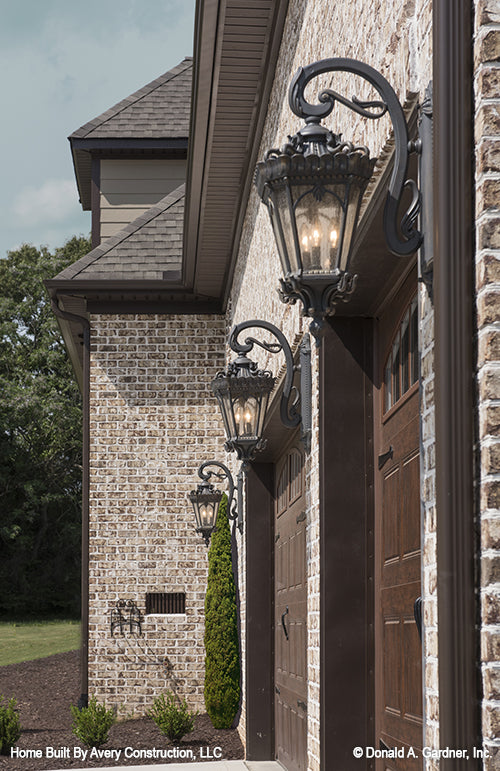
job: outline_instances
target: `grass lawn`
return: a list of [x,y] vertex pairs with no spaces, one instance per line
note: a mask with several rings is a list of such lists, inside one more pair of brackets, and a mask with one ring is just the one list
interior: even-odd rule
[[0,666],[28,661],[80,648],[80,621],[48,620],[46,621],[20,621],[0,622]]

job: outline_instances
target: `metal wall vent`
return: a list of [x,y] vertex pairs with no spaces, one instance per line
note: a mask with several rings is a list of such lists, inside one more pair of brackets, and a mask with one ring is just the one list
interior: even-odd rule
[[185,592],[178,592],[176,593],[146,593],[146,614],[185,614]]

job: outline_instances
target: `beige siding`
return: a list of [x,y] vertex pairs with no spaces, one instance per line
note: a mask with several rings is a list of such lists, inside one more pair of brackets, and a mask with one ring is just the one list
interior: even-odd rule
[[101,161],[100,214],[101,223],[100,234],[101,240],[110,237],[184,182],[186,174],[186,160],[171,160],[107,159]]

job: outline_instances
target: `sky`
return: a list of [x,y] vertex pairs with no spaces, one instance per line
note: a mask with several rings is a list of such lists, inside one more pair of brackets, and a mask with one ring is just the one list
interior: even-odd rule
[[88,235],[90,231],[90,212],[83,212],[79,203],[68,137],[73,131],[179,63],[184,57],[192,55],[195,0],[14,0],[0,0],[0,86],[1,90],[0,125],[1,167],[0,202],[0,258],[25,243],[56,248],[74,235]]

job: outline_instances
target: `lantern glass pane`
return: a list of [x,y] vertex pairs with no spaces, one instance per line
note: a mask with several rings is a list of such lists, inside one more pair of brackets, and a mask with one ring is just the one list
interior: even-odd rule
[[357,184],[349,185],[346,191],[346,195],[348,203],[345,221],[345,228],[342,243],[341,253],[339,256],[339,261],[338,266],[341,271],[346,271],[348,268],[349,257],[355,226],[357,221],[360,204],[362,197],[362,193]]
[[269,392],[263,394],[260,400],[258,420],[256,430],[256,434],[259,438],[263,436],[264,430],[264,425],[269,397]]
[[[295,210],[296,223],[301,255],[303,273],[314,274],[330,273],[338,266],[340,250],[343,239],[343,225],[344,215],[342,203],[343,198],[323,188],[297,190],[298,195]],[[338,187],[342,196],[344,185]]]
[[195,516],[197,528],[210,529],[214,529],[219,506],[219,501],[205,501],[202,496],[199,500],[192,500]]
[[300,250],[295,227],[292,197],[288,185],[275,191],[276,204],[283,241],[283,256],[280,251],[280,255],[283,272],[285,276],[289,273],[296,274],[300,273],[301,268],[300,255]]
[[260,400],[253,396],[243,396],[236,399],[233,403],[233,411],[237,437],[255,437],[257,434],[257,422],[259,414],[259,406]]
[[225,431],[226,429],[226,436],[228,440],[235,438],[237,435],[237,430],[235,425],[232,400],[229,391],[222,395],[222,398],[220,403],[223,416]]

